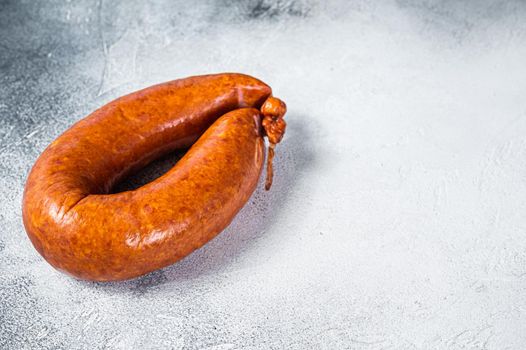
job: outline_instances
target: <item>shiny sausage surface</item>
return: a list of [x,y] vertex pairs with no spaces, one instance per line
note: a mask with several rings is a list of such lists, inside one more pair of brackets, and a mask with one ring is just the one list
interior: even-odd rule
[[[248,75],[229,73],[187,78],[158,85],[127,95],[105,105],[74,125],[50,144],[37,160],[28,177],[23,200],[23,219],[26,230],[35,248],[53,266],[78,278],[99,281],[122,280],[139,276],[174,263],[212,239],[228,225],[253,192],[263,167],[264,157],[264,136],[271,137],[276,125],[282,122],[283,111],[280,116],[260,112],[261,105],[277,104],[269,86]],[[182,159],[168,172],[152,182],[132,191],[109,193],[117,181],[162,155],[192,145]],[[274,125],[274,129],[261,127],[265,118]]]

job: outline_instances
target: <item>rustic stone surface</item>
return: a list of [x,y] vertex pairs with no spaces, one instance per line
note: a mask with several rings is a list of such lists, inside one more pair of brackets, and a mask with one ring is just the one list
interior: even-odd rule
[[[4,349],[284,349],[524,349],[526,345],[526,17],[526,5],[519,1],[291,1],[161,1],[134,1],[64,2],[0,1],[0,222],[0,348]],[[52,269],[34,250],[23,229],[20,206],[25,177],[36,158],[48,144],[73,123],[113,98],[152,84],[181,77],[224,71],[245,72],[271,84],[276,95],[288,102],[287,133],[276,149],[274,187],[265,193],[262,183],[243,211],[219,237],[176,265],[131,282],[103,284],[79,282]],[[136,186],[166,170],[175,160],[168,157],[123,186]]]

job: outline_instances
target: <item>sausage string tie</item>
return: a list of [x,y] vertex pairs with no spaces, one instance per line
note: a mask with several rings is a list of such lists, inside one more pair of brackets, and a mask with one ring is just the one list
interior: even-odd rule
[[283,118],[286,111],[286,104],[279,99],[271,96],[264,103],[261,108],[261,111],[263,115],[262,125],[269,142],[267,162],[267,169],[265,187],[267,191],[271,188],[273,177],[273,166],[274,150],[276,146],[282,139],[284,135],[286,127],[286,123]]

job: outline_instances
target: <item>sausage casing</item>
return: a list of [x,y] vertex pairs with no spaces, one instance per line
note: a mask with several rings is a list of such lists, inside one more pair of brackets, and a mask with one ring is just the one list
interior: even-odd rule
[[[271,94],[271,88],[255,78],[239,74],[221,74],[194,77],[161,84],[127,95],[107,104],[73,126],[51,143],[38,159],[28,177],[23,200],[23,219],[26,230],[34,246],[51,265],[78,278],[101,281],[130,279],[171,264],[208,242],[228,225],[253,192],[263,167],[264,155],[264,132],[261,126],[261,113],[258,109]],[[125,176],[163,154],[193,145],[174,167],[156,180],[132,191],[109,193],[114,184]]]

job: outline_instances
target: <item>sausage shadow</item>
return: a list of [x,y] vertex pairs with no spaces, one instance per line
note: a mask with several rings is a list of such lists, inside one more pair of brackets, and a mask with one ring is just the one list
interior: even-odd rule
[[[126,292],[142,295],[163,285],[183,283],[212,274],[221,274],[229,271],[233,263],[249,251],[255,248],[255,243],[263,238],[265,234],[274,224],[289,200],[290,194],[298,184],[303,175],[315,163],[314,145],[312,123],[305,123],[301,115],[290,114],[287,119],[288,123],[286,136],[276,149],[274,177],[272,188],[268,191],[264,191],[265,169],[263,171],[256,189],[252,196],[228,227],[209,243],[173,265],[132,280],[123,282],[100,283],[92,282],[80,282],[111,292],[121,293]],[[177,152],[155,161],[137,173],[117,185],[114,192],[137,188],[153,180],[168,171],[182,156],[185,152]]]

